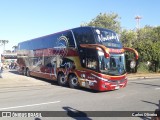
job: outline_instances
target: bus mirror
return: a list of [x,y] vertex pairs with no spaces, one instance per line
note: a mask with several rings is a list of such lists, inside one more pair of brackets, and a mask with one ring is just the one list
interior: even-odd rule
[[107,53],[104,54],[105,58],[109,58],[110,55]]
[[109,50],[109,49],[102,45],[96,44],[80,44],[81,47],[86,48],[90,48],[99,50],[100,49],[104,52],[104,56],[107,58],[110,57]]
[[104,56],[104,52],[102,51],[98,51],[98,55],[100,56]]
[[134,60],[133,59],[130,63],[130,68],[133,69],[136,67],[136,61]]
[[126,51],[129,51],[134,53],[135,54],[135,58],[137,61],[139,56],[138,53],[135,49],[127,47],[122,48]]
[[98,55],[101,56],[105,56],[105,58],[109,58],[109,54],[105,52],[105,53],[102,51],[98,51]]

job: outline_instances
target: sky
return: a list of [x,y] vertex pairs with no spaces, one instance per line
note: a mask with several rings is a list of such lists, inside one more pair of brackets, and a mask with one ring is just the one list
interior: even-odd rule
[[[135,29],[136,25],[136,22],[134,18],[138,15],[142,17],[140,21],[140,27],[144,27],[145,25],[156,26],[160,26],[160,14],[159,16],[160,8],[160,0],[0,0],[0,40],[9,40],[9,42],[4,49],[8,50],[12,50],[12,47],[16,45],[20,42],[31,39],[46,35],[57,32],[73,28],[78,27],[85,22],[90,22],[94,18],[100,13],[116,13],[119,15],[122,28],[127,29]],[[4,47],[0,46],[0,51],[1,53]]]

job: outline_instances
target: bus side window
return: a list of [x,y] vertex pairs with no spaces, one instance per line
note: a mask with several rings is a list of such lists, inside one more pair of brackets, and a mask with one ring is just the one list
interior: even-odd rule
[[36,58],[33,58],[33,65],[36,65],[38,61],[38,58],[34,57]]
[[45,66],[48,67],[52,67],[52,65],[53,64],[49,63]]
[[75,62],[67,58],[64,58],[62,64],[59,66],[62,68],[72,68],[72,67],[74,63]]
[[51,60],[51,58],[49,57],[45,57],[44,62],[45,60],[44,65],[47,67],[52,67]]
[[92,49],[91,49],[85,48],[87,49],[83,49],[80,51],[81,63],[82,67],[88,68],[94,70],[98,70],[98,60],[96,59],[98,59],[96,55],[97,55],[96,50]]
[[86,62],[87,60],[86,65],[86,67],[92,69],[97,69],[97,61],[95,59],[91,58],[87,58]]
[[88,55],[86,55],[86,67],[92,69],[96,70],[98,66],[97,60],[96,59],[96,55],[95,57],[92,53],[92,55],[90,54]]

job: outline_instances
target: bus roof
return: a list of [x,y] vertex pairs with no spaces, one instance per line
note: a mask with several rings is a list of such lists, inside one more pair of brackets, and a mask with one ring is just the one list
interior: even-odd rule
[[32,39],[23,41],[19,43],[18,44],[29,41],[36,40],[40,38],[42,38],[46,37],[60,33],[72,30],[76,29],[85,28],[93,28],[106,29],[111,31],[114,32],[114,31],[106,28],[102,28],[93,26],[80,26],[82,27],[78,27],[66,30],[54,33],[46,35],[39,37],[34,38]]
[[[82,28],[86,29],[86,28],[90,29],[88,28],[93,29],[91,28],[97,29],[95,28],[100,29],[104,29],[106,28],[102,28],[90,26],[82,26],[84,27],[79,27],[70,29],[63,31],[51,34],[36,38],[28,40],[18,43],[18,49],[20,49],[24,48],[28,50],[41,49],[55,47],[57,40],[53,40],[53,38],[57,35],[62,33],[62,34],[66,32],[73,31],[79,29],[84,29]],[[53,46],[49,45],[49,44],[45,47],[44,48],[44,44],[46,44],[46,40],[48,40],[48,42],[52,43]],[[114,32],[114,31],[107,29],[108,30]],[[39,42],[36,41],[39,40]],[[37,44],[38,43],[40,44]],[[23,46],[25,47],[22,47]]]

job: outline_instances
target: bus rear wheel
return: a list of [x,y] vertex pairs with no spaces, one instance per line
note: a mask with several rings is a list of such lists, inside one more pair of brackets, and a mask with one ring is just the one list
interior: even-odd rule
[[27,67],[26,73],[27,77],[30,77],[30,72],[28,68]]
[[70,88],[73,88],[78,89],[79,88],[79,84],[78,79],[76,75],[70,75],[69,78],[69,84]]
[[27,74],[26,68],[23,68],[23,75],[26,76]]
[[59,85],[62,86],[67,86],[68,83],[67,79],[66,79],[64,74],[63,73],[59,73],[61,74],[58,74],[58,76],[57,80]]

